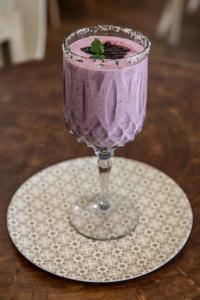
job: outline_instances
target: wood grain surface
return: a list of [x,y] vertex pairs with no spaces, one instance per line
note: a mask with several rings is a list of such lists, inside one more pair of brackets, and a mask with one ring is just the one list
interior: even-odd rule
[[62,67],[61,63],[47,61],[30,63],[0,71],[0,196],[0,300],[90,300],[94,299],[103,300],[190,300],[200,300],[200,225],[199,221],[200,207],[200,186],[199,181],[200,159],[200,65],[193,62],[156,57],[151,57],[149,83],[148,115],[144,129],[134,142],[116,151],[116,155],[132,158],[148,163],[160,169],[172,177],[186,192],[192,204],[194,215],[194,224],[191,236],[186,246],[176,258],[162,268],[146,276],[123,283],[109,284],[85,284],[56,277],[41,270],[34,266],[18,253],[9,238],[6,226],[6,213],[9,202],[12,196],[21,183],[36,172],[50,165],[63,160],[93,154],[92,150],[83,145],[77,143],[64,127],[62,84]]

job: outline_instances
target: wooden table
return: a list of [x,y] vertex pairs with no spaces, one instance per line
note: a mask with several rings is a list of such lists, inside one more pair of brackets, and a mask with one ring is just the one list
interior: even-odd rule
[[103,300],[149,300],[200,299],[200,226],[199,222],[200,204],[200,186],[199,181],[200,159],[200,65],[190,62],[180,61],[152,56],[150,66],[148,118],[143,132],[137,137],[136,141],[117,151],[117,155],[129,157],[146,162],[164,171],[180,184],[187,194],[191,201],[194,213],[194,225],[191,237],[183,251],[174,259],[161,269],[141,278],[123,283],[99,285],[95,284],[86,284],[59,278],[43,271],[34,266],[18,253],[9,238],[6,226],[6,211],[12,195],[23,181],[36,172],[49,165],[64,160],[80,156],[93,155],[92,150],[77,143],[64,127],[62,85],[62,64],[45,62],[36,62],[7,69],[0,72],[0,122],[1,126],[0,143],[0,175],[1,181],[0,198],[0,264],[0,300],[90,300],[94,299]]

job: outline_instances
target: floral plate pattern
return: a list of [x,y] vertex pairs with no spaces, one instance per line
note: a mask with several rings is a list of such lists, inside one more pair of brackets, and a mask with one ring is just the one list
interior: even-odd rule
[[117,157],[112,158],[113,164],[110,187],[111,192],[116,190],[125,197],[127,195],[135,202],[135,206],[140,215],[139,222],[134,232],[118,240],[100,241],[89,239],[81,235],[70,225],[69,218],[70,205],[79,198],[99,192],[97,166],[95,157],[85,157],[62,162],[44,169],[30,178],[17,190],[10,203],[7,215],[7,224],[10,237],[20,253],[35,265],[44,270],[65,278],[88,282],[115,282],[135,278],[157,269],[165,264],[177,254],[184,246],[191,232],[193,216],[190,204],[183,190],[169,177],[162,172],[146,164],[133,160]]

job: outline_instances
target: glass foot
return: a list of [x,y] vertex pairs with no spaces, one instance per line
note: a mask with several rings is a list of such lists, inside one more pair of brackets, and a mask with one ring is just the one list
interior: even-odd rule
[[94,197],[93,199],[84,199],[77,202],[73,204],[71,209],[70,218],[71,223],[75,228],[78,232],[85,236],[93,239],[102,240],[107,240],[120,238],[132,232],[136,227],[138,223],[138,214],[134,207],[133,200],[127,198],[120,195],[112,194],[109,198],[109,208],[105,209],[100,208],[99,204],[98,197]]

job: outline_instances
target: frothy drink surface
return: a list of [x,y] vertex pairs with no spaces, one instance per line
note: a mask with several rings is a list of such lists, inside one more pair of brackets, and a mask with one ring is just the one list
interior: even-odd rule
[[147,85],[148,57],[143,60],[135,64],[129,62],[125,59],[122,59],[122,63],[118,64],[116,60],[110,59],[106,59],[101,63],[93,60],[90,54],[83,52],[82,48],[90,46],[94,38],[98,38],[102,43],[109,42],[113,44],[123,46],[129,49],[124,58],[135,55],[143,50],[142,46],[131,40],[123,38],[111,36],[91,36],[76,41],[70,45],[71,51],[81,57],[80,59],[70,58],[64,55],[64,72],[65,94],[65,115],[66,121],[74,134],[80,141],[101,148],[110,148],[123,145],[128,142],[134,139],[135,135],[141,131],[146,113]]

